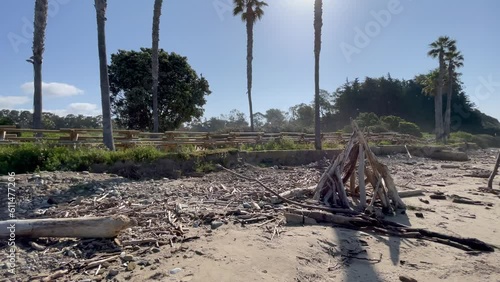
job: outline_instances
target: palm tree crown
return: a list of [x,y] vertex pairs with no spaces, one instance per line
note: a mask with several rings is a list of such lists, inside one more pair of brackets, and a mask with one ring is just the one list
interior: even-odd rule
[[245,22],[251,20],[253,25],[255,23],[254,19],[260,20],[264,14],[263,6],[268,6],[267,2],[255,0],[234,0],[234,4],[233,15],[236,16],[241,14],[241,19]]

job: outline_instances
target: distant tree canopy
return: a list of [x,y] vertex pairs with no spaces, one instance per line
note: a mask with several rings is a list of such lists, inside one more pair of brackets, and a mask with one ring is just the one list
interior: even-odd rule
[[[111,95],[111,106],[116,122],[120,127],[148,131],[153,131],[152,98],[151,49],[142,47],[139,51],[128,51],[120,50],[115,54],[111,54],[111,63],[109,67],[109,75]],[[201,117],[204,112],[203,106],[206,102],[205,96],[210,94],[208,81],[204,78],[198,76],[188,63],[186,58],[174,53],[170,53],[160,50],[159,55],[159,75],[158,98],[159,127],[160,131],[172,130],[177,128],[182,124]]]
[[[351,118],[356,118],[360,113],[367,112],[374,113],[379,116],[397,116],[416,124],[425,131],[431,132],[434,127],[434,106],[433,97],[426,93],[424,81],[427,75],[419,75],[410,80],[393,79],[389,74],[387,77],[374,78],[366,77],[362,83],[357,79],[345,83],[333,93],[334,98],[333,111],[323,118],[323,126],[325,130],[337,130],[348,124]],[[451,125],[452,131],[464,131],[472,133],[500,134],[500,123],[495,119],[480,112],[469,99],[462,87],[462,83],[458,80],[453,87],[451,115]]]
[[[351,118],[357,120],[360,126],[367,127],[372,131],[380,132],[386,130],[404,132],[418,136],[417,131],[432,132],[434,128],[434,103],[431,90],[425,88],[429,86],[428,81],[433,76],[433,72],[425,75],[419,75],[410,80],[399,80],[388,77],[357,79],[347,81],[332,94],[325,90],[320,91],[320,111],[322,118],[322,130],[326,132],[348,130]],[[163,59],[173,56],[170,63],[187,72],[184,76],[177,74],[169,74],[169,79],[180,79],[184,77],[188,81],[167,86],[160,83],[160,108],[161,118],[160,129],[179,129],[197,131],[223,132],[236,131],[250,131],[248,118],[241,110],[234,109],[225,115],[201,119],[202,107],[205,102],[204,96],[208,93],[208,83],[202,78],[198,78],[183,59],[177,55],[167,55],[162,52]],[[312,102],[291,106],[288,112],[272,108],[265,111],[254,113],[254,125],[256,131],[276,132],[287,131],[313,132],[314,118],[314,108]],[[454,85],[451,119],[451,131],[461,131],[477,134],[500,134],[500,124],[498,120],[481,112],[475,108],[462,88],[459,80]],[[128,99],[113,102],[119,104],[123,115],[117,117],[115,126],[124,129],[128,128],[152,131],[152,113],[150,103],[151,93],[147,88],[133,87],[114,96],[121,97],[127,93]],[[100,128],[102,124],[102,116],[93,117],[69,115],[62,117],[49,113],[43,113],[43,121],[45,129],[70,128]],[[0,124],[15,124],[25,128],[31,128],[32,114],[28,111],[0,110]],[[123,67],[120,71],[132,73],[130,78],[125,73],[123,78],[117,76],[112,79],[126,79],[119,85],[142,85],[142,81],[149,83],[148,67],[140,67],[129,68]],[[144,60],[135,59],[126,62],[138,66]],[[185,105],[191,100],[198,99],[198,104],[194,106]],[[165,88],[187,89],[185,91],[177,90],[165,93]],[[145,73],[144,76],[133,74],[135,68]],[[129,55],[149,57],[142,52],[136,52]],[[165,73],[165,67],[160,64],[160,70]],[[115,56],[115,60],[125,58]],[[171,100],[174,105],[167,105]],[[192,97],[195,92],[197,97]]]
[[[45,111],[42,115],[43,128],[48,129],[73,128],[102,128],[102,116],[87,116],[70,114],[63,117]],[[2,109],[4,110],[0,110],[0,125],[4,125],[15,124],[22,128],[31,128],[33,121],[33,114],[28,111],[23,111]]]

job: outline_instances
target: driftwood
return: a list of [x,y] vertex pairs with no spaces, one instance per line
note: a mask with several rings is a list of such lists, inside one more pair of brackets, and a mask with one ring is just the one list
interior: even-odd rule
[[137,224],[135,221],[123,215],[118,216],[101,217],[67,218],[29,219],[0,221],[0,238],[8,238],[12,232],[21,237],[30,237],[34,238],[45,237],[61,237],[84,238],[112,238],[117,236],[120,231]]
[[495,176],[497,173],[500,163],[500,152],[499,152],[496,159],[496,162],[492,171],[488,179],[488,187],[489,189],[493,189],[493,180]]
[[336,215],[320,211],[299,210],[295,209],[288,209],[286,215],[291,218],[299,218],[293,222],[299,224],[301,218],[307,219],[308,224],[320,223],[327,223],[339,225],[343,227],[351,229],[376,232],[407,238],[418,238],[450,246],[467,251],[473,251],[494,252],[493,246],[475,238],[465,238],[448,235],[419,228],[412,228],[398,223],[385,220],[379,220],[363,215],[352,216]]
[[409,191],[404,191],[398,192],[400,198],[412,197],[424,195],[425,190],[411,190]]
[[216,167],[220,168],[234,175],[246,180],[253,181],[257,183],[267,191],[274,195],[279,199],[290,204],[293,204],[304,208],[315,209],[326,211],[334,213],[358,214],[359,212],[349,209],[337,208],[333,208],[322,206],[303,204],[283,197],[278,193],[273,190],[257,179],[248,177],[238,173],[219,164],[216,164]]
[[315,186],[310,186],[312,187],[301,188],[297,188],[280,193],[280,196],[284,198],[293,198],[302,197],[308,194],[312,194],[314,191]]
[[[366,209],[371,212],[376,199],[379,199],[385,212],[392,213],[392,207],[397,209],[406,207],[398,193],[396,186],[387,166],[379,162],[370,148],[357,124],[354,120],[352,123],[353,133],[348,143],[345,148],[334,160],[326,170],[321,177],[314,193],[313,199],[323,202],[328,205],[346,209],[350,209],[352,205],[347,196],[347,190],[352,198],[358,197],[357,191],[359,191],[359,208],[362,210]],[[370,203],[366,208],[367,199],[366,198],[367,193],[365,183],[365,176],[367,181],[371,184],[373,191]],[[358,177],[358,187],[355,186],[356,180],[356,166],[358,167],[357,171]],[[348,181],[350,190],[344,188]]]

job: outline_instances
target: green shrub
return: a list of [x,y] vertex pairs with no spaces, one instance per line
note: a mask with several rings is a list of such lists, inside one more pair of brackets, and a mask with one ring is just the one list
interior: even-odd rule
[[422,137],[422,134],[420,130],[419,126],[414,123],[404,121],[399,123],[399,127],[398,132],[400,133],[412,135],[418,137]]
[[394,131],[398,131],[400,122],[406,122],[405,120],[397,116],[392,116],[384,116],[380,117],[380,120],[389,130]]
[[500,137],[496,137],[491,135],[483,134],[479,134],[477,135],[473,135],[472,139],[471,139],[473,143],[477,144],[479,147],[484,148],[500,148]]
[[365,127],[374,126],[379,124],[380,122],[380,120],[378,116],[374,113],[370,112],[371,113],[360,113],[356,119],[356,121],[361,130],[362,129]]
[[459,132],[453,132],[450,134],[450,138],[451,140],[455,140],[461,142],[473,142],[474,136],[473,134],[461,131],[457,131]]
[[368,127],[368,131],[369,131],[373,133],[378,133],[387,132],[389,131],[385,125],[379,124],[377,125],[370,126]]
[[342,130],[343,133],[352,133],[353,131],[353,130],[351,125],[346,125]]
[[40,170],[48,171],[63,170],[80,171],[85,170],[89,170],[92,165],[100,163],[107,164],[112,164],[118,161],[123,161],[130,160],[138,162],[151,161],[162,157],[166,155],[152,147],[141,147],[119,151],[109,151],[105,149],[91,148],[83,148],[75,149],[64,147],[51,146],[50,144],[42,144],[28,143],[17,146],[4,146],[0,147],[0,174],[6,175],[8,172],[23,173],[31,173]]

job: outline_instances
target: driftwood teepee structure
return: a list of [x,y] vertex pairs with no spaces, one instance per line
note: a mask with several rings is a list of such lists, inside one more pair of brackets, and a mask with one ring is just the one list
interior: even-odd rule
[[[352,122],[353,133],[344,151],[339,154],[323,174],[314,192],[314,199],[321,201],[328,205],[347,209],[351,209],[355,206],[348,200],[348,194],[354,199],[360,199],[356,209],[372,212],[376,198],[380,199],[384,212],[391,213],[394,208],[406,208],[398,193],[387,166],[379,162],[376,157],[371,151],[361,131],[354,120]],[[371,200],[367,203],[367,184],[371,185]],[[347,182],[349,182],[349,190],[346,189]]]

